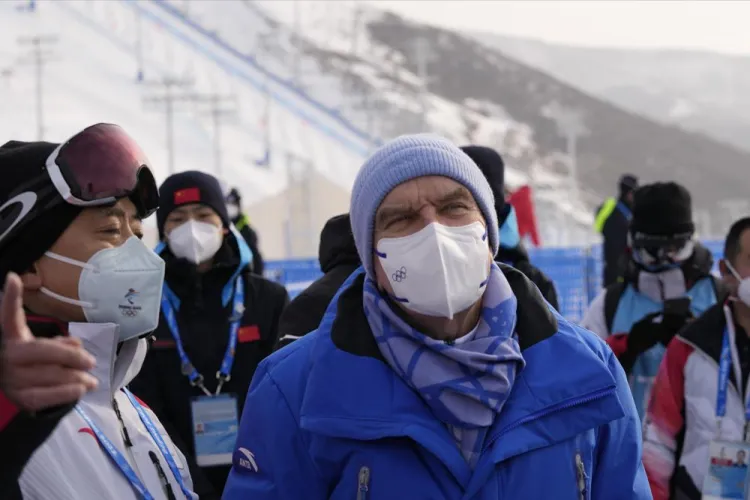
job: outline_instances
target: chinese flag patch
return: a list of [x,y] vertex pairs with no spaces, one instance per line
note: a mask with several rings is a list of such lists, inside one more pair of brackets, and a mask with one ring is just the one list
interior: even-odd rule
[[199,188],[188,188],[179,190],[174,193],[174,205],[180,205],[190,203],[196,203],[200,202],[201,197]]
[[259,329],[257,325],[247,325],[239,328],[238,335],[238,342],[241,343],[252,342],[261,340]]

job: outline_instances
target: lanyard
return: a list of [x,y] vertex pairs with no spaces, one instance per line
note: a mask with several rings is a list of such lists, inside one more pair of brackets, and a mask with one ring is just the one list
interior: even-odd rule
[[[721,432],[721,423],[726,414],[726,409],[730,370],[733,364],[733,353],[732,344],[735,339],[734,322],[728,305],[724,305],[724,311],[726,322],[726,326],[724,330],[719,361],[719,371],[717,392],[716,413],[717,423],[719,432]],[[746,400],[745,405],[745,437],[746,441],[748,437],[748,423],[750,423],[750,405]],[[741,401],[743,398],[742,393],[739,389],[742,385],[741,370],[736,370],[735,374],[737,381]]]
[[166,445],[161,435],[148,415],[129,390],[125,389],[123,391],[137,412],[141,420],[167,462],[186,499],[193,498],[192,492],[184,483],[180,472],[172,455]]
[[[161,306],[168,326],[175,341],[179,356],[181,361],[182,373],[188,377],[192,386],[199,387],[207,396],[213,396],[206,388],[204,384],[204,377],[198,372],[190,361],[183,347],[175,314],[175,310],[179,308],[179,301],[165,282]],[[229,381],[238,337],[238,332],[244,311],[244,286],[242,278],[238,276],[235,281],[235,286],[232,316],[230,320],[229,338],[227,348],[219,370],[215,375],[218,381],[215,395],[219,394],[224,383]]]
[[84,420],[94,433],[98,441],[118,467],[122,473],[141,497],[145,500],[153,500],[153,496],[148,491],[135,472],[125,458],[114,445],[94,423],[79,405],[74,408],[80,416]]
[[632,220],[632,211],[621,201],[617,202],[617,207],[620,211],[626,218],[628,221]]
[[[74,409],[88,425],[94,433],[98,441],[141,497],[145,500],[153,500],[153,498],[126,459],[114,445],[81,407],[77,405]],[[174,459],[165,444],[160,434],[156,429],[153,423],[141,406],[129,391],[125,389],[124,392],[137,412],[141,420],[164,457],[187,499],[193,498],[192,492],[185,485]]]

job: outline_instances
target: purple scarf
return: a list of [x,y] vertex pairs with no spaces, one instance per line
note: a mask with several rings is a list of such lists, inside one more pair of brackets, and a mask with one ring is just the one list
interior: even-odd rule
[[487,288],[483,297],[483,305],[479,322],[468,340],[452,344],[426,336],[410,326],[391,310],[389,303],[378,290],[375,282],[368,278],[365,283],[363,298],[364,310],[382,355],[399,376],[422,397],[438,419],[448,426],[468,464],[473,468],[481,454],[487,432],[509,396],[517,371],[525,366],[515,334],[517,301],[502,271],[493,263]]

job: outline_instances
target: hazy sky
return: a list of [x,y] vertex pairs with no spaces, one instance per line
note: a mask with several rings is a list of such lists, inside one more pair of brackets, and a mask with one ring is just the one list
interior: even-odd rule
[[502,34],[523,36],[567,44],[648,48],[652,47],[691,48],[729,53],[750,55],[750,0],[670,0],[661,1],[622,0],[483,0],[369,0],[368,3],[380,6],[416,20],[450,28],[480,30]]

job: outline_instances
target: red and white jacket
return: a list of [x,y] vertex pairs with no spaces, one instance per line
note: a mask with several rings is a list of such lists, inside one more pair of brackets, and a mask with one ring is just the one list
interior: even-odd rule
[[[726,322],[723,304],[716,304],[671,341],[662,362],[653,389],[644,424],[643,462],[648,476],[654,500],[668,500],[672,498],[700,500],[703,482],[709,463],[709,444],[717,435],[716,403],[720,354]],[[722,439],[742,442],[745,422],[744,402],[748,395],[741,396],[737,382],[741,376],[735,339],[731,337],[733,368],[730,372],[730,385],[728,389],[726,415],[722,423]]]

